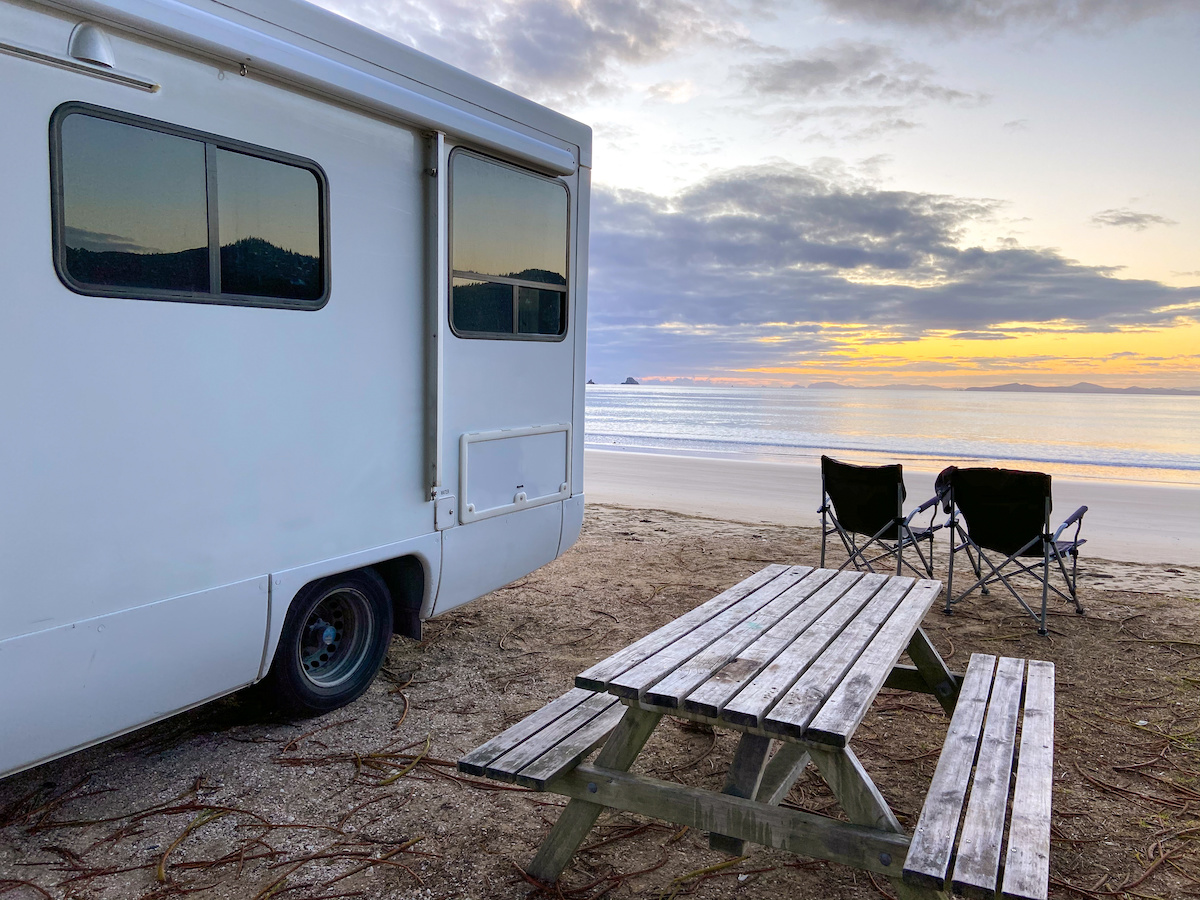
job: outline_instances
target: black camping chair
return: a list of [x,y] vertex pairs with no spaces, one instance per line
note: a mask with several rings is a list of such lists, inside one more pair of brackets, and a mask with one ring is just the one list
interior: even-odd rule
[[[821,460],[822,488],[822,505],[819,509],[822,519],[821,567],[825,564],[827,538],[836,533],[850,556],[838,571],[852,565],[876,572],[873,564],[894,556],[897,575],[905,565],[919,577],[933,577],[932,549],[934,533],[943,526],[933,524],[938,498],[934,497],[905,517],[903,511],[905,493],[902,465],[864,466],[843,463],[822,455]],[[904,555],[903,550],[913,547],[924,571],[919,571]],[[914,525],[914,518],[932,508],[929,525],[922,527]]]
[[[1076,591],[1078,550],[1085,541],[1079,538],[1082,520],[1089,507],[1083,505],[1068,517],[1052,535],[1050,531],[1051,499],[1051,476],[1043,473],[993,468],[959,468],[950,466],[939,475],[935,486],[948,514],[951,540],[945,612],[978,587],[987,595],[988,586],[1000,582],[1039,623],[1039,634],[1046,635],[1047,599],[1050,591],[1075,604],[1076,612],[1083,613]],[[966,551],[977,580],[968,588],[955,596],[953,586],[955,552]],[[1042,593],[1040,615],[1025,601],[1012,584],[1013,577],[1029,575],[1040,584]],[[1051,583],[1052,562],[1065,583],[1067,592]],[[1074,524],[1073,537],[1063,540],[1063,533]],[[997,565],[985,550],[1003,557]],[[1065,561],[1068,556],[1071,562],[1069,572]]]

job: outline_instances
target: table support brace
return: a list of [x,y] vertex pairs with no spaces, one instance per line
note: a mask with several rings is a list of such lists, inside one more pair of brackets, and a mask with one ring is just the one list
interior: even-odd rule
[[907,835],[869,828],[790,808],[768,807],[759,802],[583,763],[547,785],[549,790],[575,798],[590,798],[602,805],[701,830],[726,834],[764,846],[781,849],[810,858],[828,860],[899,879],[909,843]]

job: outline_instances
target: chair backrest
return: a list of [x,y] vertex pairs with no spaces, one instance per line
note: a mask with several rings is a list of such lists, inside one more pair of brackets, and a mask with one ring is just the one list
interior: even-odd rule
[[[967,532],[971,539],[982,547],[1009,555],[1017,552],[1028,543],[1045,534],[1048,527],[1051,492],[1051,476],[1043,473],[997,468],[958,468],[948,473],[951,500],[965,519]],[[1043,551],[1040,540],[1023,554],[1041,556]]]
[[887,527],[881,537],[891,540],[898,539],[898,522],[903,519],[902,505],[904,493],[902,465],[862,466],[840,462],[822,455],[821,464],[823,489],[832,503],[835,517],[845,530],[861,534],[874,535]]

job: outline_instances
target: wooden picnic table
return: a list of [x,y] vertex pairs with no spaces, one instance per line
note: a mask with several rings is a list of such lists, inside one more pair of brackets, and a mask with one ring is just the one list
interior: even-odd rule
[[[740,855],[745,840],[849,865],[888,877],[900,898],[940,896],[949,888],[979,896],[995,896],[1020,701],[1023,695],[1025,661],[975,655],[966,677],[950,671],[919,625],[942,589],[936,580],[773,564],[580,674],[573,690],[459,761],[460,769],[563,794],[572,798],[527,871],[546,883],[557,879],[604,808],[625,810],[710,832],[712,848]],[[971,699],[956,716],[916,833],[910,838],[852,749],[853,736],[883,686],[931,693],[951,715],[962,693]],[[1053,717],[1053,668],[1046,697],[1046,670],[1032,668],[1021,750],[1033,744],[1019,774],[1015,801],[1003,889],[1006,896],[1044,898],[1048,876],[1050,751]],[[722,793],[631,774],[630,768],[664,714],[741,733]],[[811,761],[845,812],[846,820],[778,806]],[[955,838],[973,767],[977,768],[961,839]],[[602,741],[604,746],[592,764],[581,762]],[[914,665],[896,664],[905,651]]]

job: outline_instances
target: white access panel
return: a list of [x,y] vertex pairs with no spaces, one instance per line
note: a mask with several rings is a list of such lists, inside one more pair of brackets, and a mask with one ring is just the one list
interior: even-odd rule
[[459,517],[463,524],[528,507],[564,499],[570,496],[570,424],[558,424],[463,434],[460,453],[462,504]]

